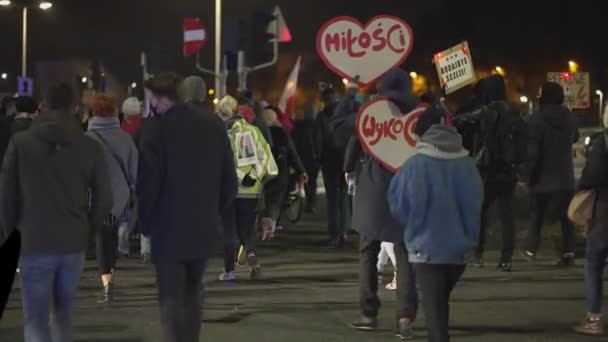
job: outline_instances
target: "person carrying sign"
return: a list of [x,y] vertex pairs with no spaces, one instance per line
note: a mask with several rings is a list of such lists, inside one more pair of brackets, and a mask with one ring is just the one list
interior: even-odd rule
[[[414,276],[408,259],[406,247],[403,241],[404,225],[394,220],[390,212],[386,194],[394,174],[373,157],[363,153],[360,147],[347,149],[356,155],[347,155],[345,159],[352,162],[345,165],[345,173],[352,173],[357,167],[356,192],[353,205],[353,228],[360,233],[360,269],[359,273],[360,285],[360,302],[361,316],[359,320],[351,323],[351,327],[358,330],[375,330],[379,324],[377,318],[380,305],[380,301],[377,293],[378,287],[378,273],[377,264],[382,242],[393,242],[397,265],[397,279],[398,319],[396,323],[396,334],[402,338],[411,338],[413,334],[411,327],[417,315],[418,301]],[[387,72],[383,79],[380,89],[379,95],[386,97],[400,108],[401,112],[408,113],[418,106],[419,100],[412,95],[412,80],[403,70],[394,69]],[[351,161],[363,160],[359,166]],[[358,140],[350,140],[358,144]]]

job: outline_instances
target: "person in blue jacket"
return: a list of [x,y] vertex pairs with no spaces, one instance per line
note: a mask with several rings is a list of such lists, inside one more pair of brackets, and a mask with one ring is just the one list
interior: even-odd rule
[[449,341],[448,325],[449,317],[449,298],[453,289],[465,270],[468,257],[473,255],[479,236],[483,191],[482,181],[474,161],[462,144],[462,140],[456,129],[445,124],[446,113],[440,105],[434,104],[427,108],[418,121],[414,132],[417,138],[416,154],[407,161],[392,180],[388,193],[388,202],[394,219],[405,226],[404,239],[420,290],[427,323],[428,340],[432,342],[442,342]]

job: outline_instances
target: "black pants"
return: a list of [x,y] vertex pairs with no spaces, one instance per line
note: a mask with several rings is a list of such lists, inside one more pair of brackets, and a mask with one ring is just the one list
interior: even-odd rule
[[21,236],[18,230],[13,230],[10,234],[5,242],[0,247],[0,319],[1,319],[12,289],[14,279],[19,260],[21,243]]
[[159,263],[155,265],[158,285],[163,342],[198,342],[200,333],[202,318],[201,312],[203,283],[203,277],[208,260],[191,260],[180,262]]
[[485,249],[487,235],[488,219],[488,213],[494,203],[498,203],[499,208],[499,216],[502,226],[502,246],[501,250],[502,260],[510,262],[513,256],[515,236],[515,225],[513,205],[513,200],[516,184],[515,182],[486,182],[484,185],[485,194],[482,212],[479,241],[477,251],[477,255],[482,255]]
[[271,181],[271,182],[266,185],[265,190],[264,196],[265,200],[265,207],[263,217],[267,217],[272,219],[276,223],[278,222],[281,215],[282,210],[285,203],[289,185]]
[[574,228],[567,215],[568,207],[573,195],[572,191],[562,191],[564,192],[544,193],[538,193],[533,195],[533,209],[532,226],[528,238],[527,250],[533,253],[538,252],[542,238],[542,228],[546,218],[548,218],[550,223],[560,220],[562,233],[562,240],[561,253],[570,253],[574,252],[575,238],[575,233]]
[[[363,315],[367,317],[377,317],[379,309],[381,305],[380,300],[377,294],[378,288],[378,271],[377,267],[378,257],[381,247],[381,241],[368,240],[361,235],[360,244],[360,307]],[[406,317],[413,321],[416,318],[418,306],[418,298],[416,290],[414,273],[411,265],[408,260],[407,251],[403,243],[395,243],[394,247],[397,264],[397,289],[396,293],[398,304],[397,318],[402,318]]]
[[227,209],[222,218],[224,229],[224,266],[227,273],[235,270],[235,259],[236,251],[235,234],[241,246],[243,245],[247,253],[255,253],[256,235],[256,230],[258,203],[258,199],[236,199],[233,203],[233,208]]
[[343,175],[339,170],[335,170],[324,167],[323,172],[324,185],[326,190],[328,223],[328,231],[330,239],[335,239],[341,237],[346,233],[348,216],[348,200],[347,185]]
[[318,186],[317,181],[319,174],[319,167],[315,166],[313,167],[307,168],[308,180],[305,186],[306,201],[308,209],[312,209],[316,208],[317,196],[317,190]]
[[106,221],[103,228],[96,232],[96,252],[98,268],[101,275],[110,274],[116,265],[118,242],[118,222],[114,217]]
[[414,264],[413,265],[416,275],[416,280],[421,291],[423,308],[424,308],[426,322],[429,342],[447,342],[450,340],[449,335],[449,300],[452,291],[464,272],[466,265]]

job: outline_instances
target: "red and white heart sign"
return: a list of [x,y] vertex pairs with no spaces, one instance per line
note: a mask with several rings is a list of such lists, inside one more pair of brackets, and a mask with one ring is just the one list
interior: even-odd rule
[[316,44],[319,56],[329,68],[337,74],[352,81],[358,76],[360,84],[365,86],[373,84],[377,80],[387,71],[403,63],[411,51],[414,39],[412,30],[408,23],[399,18],[388,15],[380,15],[372,19],[364,26],[355,18],[344,16],[335,18],[324,24],[318,32]]
[[415,154],[415,148],[416,142],[413,131],[417,120],[427,106],[423,104],[408,113],[402,113],[399,108],[395,104],[384,97],[379,98],[370,102],[363,107],[358,114],[356,124],[357,132],[361,145],[366,152],[390,171],[395,172],[412,156]]

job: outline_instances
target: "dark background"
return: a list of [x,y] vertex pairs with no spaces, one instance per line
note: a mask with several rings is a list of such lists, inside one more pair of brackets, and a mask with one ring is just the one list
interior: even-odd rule
[[[592,88],[607,88],[608,72],[607,68],[608,52],[605,41],[608,29],[604,22],[607,7],[603,0],[555,1],[535,0],[524,1],[390,0],[339,0],[224,0],[224,17],[250,16],[256,10],[280,6],[294,38],[293,43],[281,45],[281,59],[276,67],[252,75],[249,85],[268,98],[275,101],[298,55],[303,56],[303,67],[300,79],[301,92],[307,100],[311,97],[319,80],[339,82],[322,64],[314,49],[316,32],[324,22],[337,15],[351,15],[364,22],[378,14],[392,14],[408,21],[414,30],[414,49],[402,68],[426,75],[432,83],[437,83],[431,59],[433,54],[467,39],[472,49],[476,69],[482,73],[500,64],[506,71],[511,93],[533,95],[548,71],[567,71],[567,61],[574,58],[584,71],[591,72]],[[182,58],[182,17],[197,16],[208,26],[212,37],[214,0],[55,0],[51,11],[43,12],[35,8],[30,11],[29,71],[40,61],[54,61],[75,58],[87,60],[100,59],[111,74],[126,85],[140,78],[139,55],[142,50],[150,51],[150,64],[157,69],[174,70],[184,74],[196,72],[194,58]],[[15,6],[11,9],[0,8],[0,72],[8,72],[13,76],[20,71],[21,37],[21,12]],[[213,42],[211,38],[202,55],[202,65],[212,68],[213,63]]]

